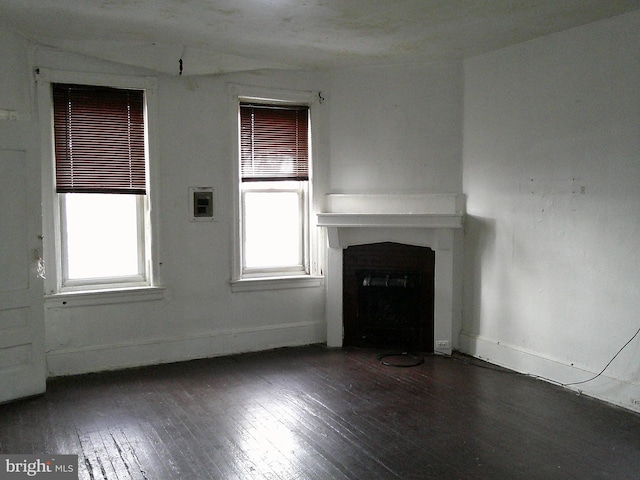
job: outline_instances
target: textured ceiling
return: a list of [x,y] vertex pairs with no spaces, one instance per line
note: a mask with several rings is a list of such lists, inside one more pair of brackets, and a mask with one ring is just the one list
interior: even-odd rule
[[0,25],[41,44],[169,74],[179,74],[179,58],[183,59],[184,75],[209,74],[269,68],[318,69],[352,66],[396,65],[461,59],[640,8],[640,0],[200,0],[0,0]]

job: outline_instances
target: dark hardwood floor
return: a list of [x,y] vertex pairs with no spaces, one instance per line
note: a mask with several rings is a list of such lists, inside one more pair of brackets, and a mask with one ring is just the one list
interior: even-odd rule
[[46,396],[0,405],[0,453],[78,454],[80,479],[559,479],[640,479],[640,415],[582,397],[542,381],[498,369],[466,357],[450,358],[427,356],[423,365],[402,369],[378,363],[375,351],[364,349],[333,349],[311,346],[51,380]]

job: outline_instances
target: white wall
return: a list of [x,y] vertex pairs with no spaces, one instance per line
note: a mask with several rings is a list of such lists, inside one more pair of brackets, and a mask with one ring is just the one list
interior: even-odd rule
[[461,172],[462,64],[457,62],[425,66],[341,70],[331,73],[330,149],[331,153],[330,184],[329,189],[333,193],[457,193],[461,191]]
[[[310,91],[324,88],[322,75],[293,72],[263,72],[253,74],[190,78],[157,76],[157,94],[158,114],[150,131],[150,142],[154,143],[156,155],[149,161],[158,176],[155,210],[160,285],[164,287],[163,297],[128,301],[64,297],[48,299],[45,304],[47,355],[49,374],[54,376],[211,356],[284,346],[325,342],[324,286],[232,293],[230,284],[234,219],[232,177],[234,140],[230,123],[233,117],[228,82],[272,88]],[[41,68],[105,74],[150,75],[146,72],[97,61],[67,53],[37,48],[33,64]],[[216,222],[189,222],[188,188],[194,186],[214,187]],[[318,197],[323,199],[327,154],[325,130],[320,129],[320,138],[316,138]],[[21,78],[19,84],[33,82],[30,78]],[[326,114],[320,111],[318,117],[323,124]]]
[[[466,224],[464,330],[460,341],[464,350],[523,372],[540,375],[561,383],[580,381],[596,375],[640,327],[640,34],[640,13],[636,12],[470,59],[465,62],[463,183],[469,217]],[[640,338],[636,338],[597,380],[572,387],[591,395],[640,411]]]
[[0,53],[3,59],[0,71],[0,109],[7,111],[15,112],[21,120],[30,119],[32,114],[31,101],[31,93],[33,89],[31,80],[32,76],[30,70],[28,60],[31,54],[31,45],[26,41],[5,30],[0,29]]

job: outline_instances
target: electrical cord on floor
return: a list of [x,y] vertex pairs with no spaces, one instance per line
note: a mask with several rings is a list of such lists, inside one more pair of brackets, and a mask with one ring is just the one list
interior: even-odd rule
[[[386,366],[396,367],[401,368],[405,368],[412,367],[420,365],[424,363],[424,357],[425,356],[407,352],[394,352],[392,353],[385,353],[377,355],[377,360],[382,364]],[[401,362],[399,363],[389,362],[387,359],[392,357],[395,358],[409,358],[413,360],[408,363]]]
[[603,374],[604,372],[618,356],[622,352],[640,333],[640,327],[635,333],[618,351],[599,373],[594,376],[593,377],[583,381],[560,384],[565,387],[568,386],[583,384],[594,380]]
[[[413,367],[424,364],[425,360],[425,356],[434,356],[449,359],[463,364],[507,374],[523,375],[521,373],[501,367],[494,367],[473,362],[473,356],[471,361],[464,359],[457,355],[450,355],[435,351],[426,353],[414,353],[404,351],[406,352],[401,352],[383,353],[376,356],[378,362],[386,366],[402,368]],[[397,363],[388,361],[389,358],[410,358],[414,360],[409,363]]]
[[441,355],[446,358],[449,358],[464,364],[495,371],[502,373],[524,375],[534,378],[540,379],[563,387],[583,384],[592,381],[601,376],[619,355],[640,333],[640,328],[638,328],[634,335],[624,344],[605,366],[600,372],[589,379],[577,382],[563,383],[541,376],[533,374],[519,372],[507,369],[491,367],[491,366],[482,365],[453,356]]

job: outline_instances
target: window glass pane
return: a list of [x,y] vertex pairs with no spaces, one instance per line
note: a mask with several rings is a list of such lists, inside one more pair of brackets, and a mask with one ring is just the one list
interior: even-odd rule
[[302,264],[302,231],[300,205],[300,194],[296,192],[249,192],[244,195],[245,222],[244,226],[245,248],[245,268],[261,268],[291,266],[298,266]]
[[121,194],[65,194],[65,223],[67,274],[67,280],[78,279],[130,276],[139,274],[138,219],[137,196]]

